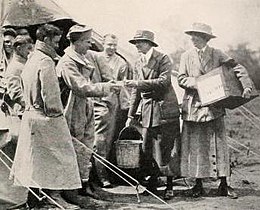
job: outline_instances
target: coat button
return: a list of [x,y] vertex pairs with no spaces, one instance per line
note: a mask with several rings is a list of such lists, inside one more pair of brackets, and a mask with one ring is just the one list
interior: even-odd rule
[[216,162],[213,162],[213,165],[216,165]]
[[213,158],[217,157],[215,156],[217,155],[212,155]]
[[212,170],[215,172],[218,170],[214,169]]

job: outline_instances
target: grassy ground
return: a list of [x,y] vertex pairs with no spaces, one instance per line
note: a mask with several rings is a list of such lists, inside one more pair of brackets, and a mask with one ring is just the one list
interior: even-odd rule
[[[248,165],[246,164],[260,163],[260,108],[260,97],[256,98],[243,106],[257,117],[254,118],[253,119],[249,113],[245,112],[243,107],[240,107],[233,110],[227,110],[226,123],[226,128],[227,136],[234,139],[228,142],[235,148],[242,151],[240,152],[236,151],[233,149],[231,149],[232,158],[233,162],[236,158],[236,164],[243,164]],[[234,141],[235,140],[239,142],[247,146],[248,146],[248,150]],[[246,116],[242,115],[243,112]],[[258,156],[255,153],[259,154]]]

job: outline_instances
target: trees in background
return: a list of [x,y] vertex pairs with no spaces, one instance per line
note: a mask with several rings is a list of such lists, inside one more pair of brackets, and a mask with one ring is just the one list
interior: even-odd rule
[[230,46],[228,52],[227,50],[227,54],[231,56],[233,58],[238,62],[247,68],[248,72],[256,87],[256,89],[260,90],[260,49],[258,50],[253,50],[248,47],[248,43],[243,43],[239,44],[235,47]]

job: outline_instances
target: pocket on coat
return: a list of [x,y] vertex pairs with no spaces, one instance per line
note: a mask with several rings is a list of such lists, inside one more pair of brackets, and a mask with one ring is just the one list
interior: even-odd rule
[[163,120],[168,119],[178,118],[179,116],[179,109],[178,105],[175,105],[171,103],[165,103],[164,101],[160,101],[159,104],[159,106],[161,117]]

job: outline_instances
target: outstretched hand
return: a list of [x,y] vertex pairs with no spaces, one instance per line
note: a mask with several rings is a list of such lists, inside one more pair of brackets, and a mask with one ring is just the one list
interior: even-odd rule
[[125,86],[131,88],[136,88],[138,85],[138,81],[134,80],[125,80],[124,83]]
[[251,94],[251,88],[245,88],[242,94],[242,97],[248,99],[250,98]]
[[122,83],[121,82],[117,82],[113,80],[114,81],[110,81],[108,82],[110,89],[110,91],[116,94],[119,94],[122,87]]

